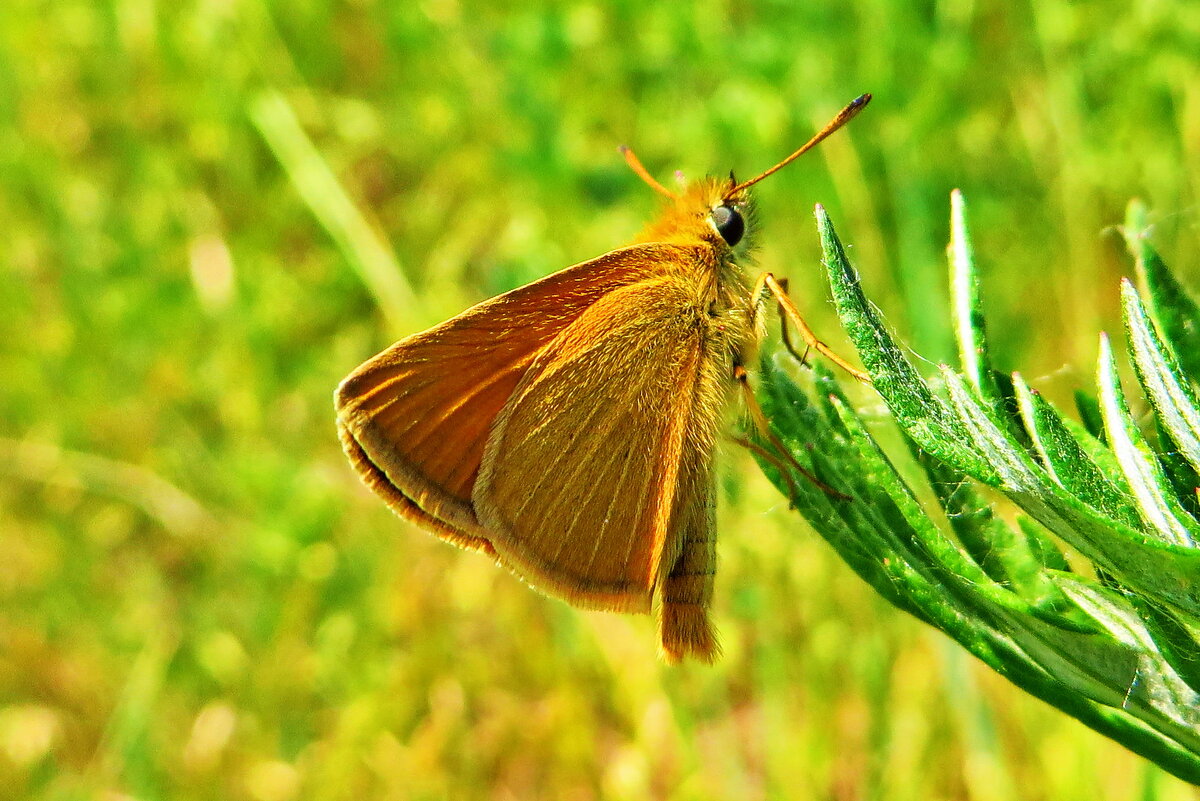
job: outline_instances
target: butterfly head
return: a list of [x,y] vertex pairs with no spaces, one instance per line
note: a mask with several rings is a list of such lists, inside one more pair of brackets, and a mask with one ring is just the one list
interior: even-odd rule
[[726,179],[708,177],[689,182],[681,181],[682,185],[678,192],[669,192],[664,188],[659,190],[669,198],[658,219],[644,230],[638,241],[650,241],[706,244],[722,252],[747,245],[753,228],[750,196],[747,190],[738,188],[732,174]]

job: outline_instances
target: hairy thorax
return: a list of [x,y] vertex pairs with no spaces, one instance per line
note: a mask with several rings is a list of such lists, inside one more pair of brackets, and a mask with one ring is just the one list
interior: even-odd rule
[[746,197],[728,197],[729,180],[709,177],[692,182],[675,198],[669,200],[656,220],[644,229],[634,242],[661,242],[691,247],[695,255],[686,273],[669,276],[685,285],[694,303],[695,318],[701,327],[705,350],[731,365],[745,365],[754,358],[761,332],[756,329],[755,301],[749,277],[740,261],[744,262],[753,231],[748,231],[737,247],[730,247],[714,227],[711,216],[715,207],[733,202],[740,208],[746,205]]

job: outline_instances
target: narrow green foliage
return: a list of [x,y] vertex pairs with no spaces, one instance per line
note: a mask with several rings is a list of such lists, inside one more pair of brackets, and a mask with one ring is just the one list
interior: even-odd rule
[[[910,446],[917,470],[898,471],[826,370],[816,370],[814,401],[775,364],[764,362],[763,405],[791,455],[853,501],[837,501],[799,476],[784,476],[764,461],[765,472],[854,569],[891,602],[937,627],[1016,684],[1188,781],[1200,782],[1200,553],[1195,546],[1200,534],[1188,485],[1200,467],[1200,408],[1194,387],[1195,367],[1163,343],[1189,343],[1196,310],[1143,239],[1131,237],[1161,335],[1131,285],[1122,286],[1128,339],[1139,382],[1157,417],[1161,452],[1141,430],[1130,411],[1107,339],[1101,338],[1097,398],[1078,393],[1084,424],[1066,419],[1019,376],[998,374],[990,358],[964,201],[957,191],[952,197],[950,261],[952,317],[963,371],[944,367],[933,383],[920,377],[867,299],[824,210],[817,207],[817,221],[836,308],[877,390]],[[1098,579],[1070,569],[1058,540],[1090,559]],[[1023,511],[1014,530],[994,503],[1002,495]],[[922,474],[929,491],[916,490],[908,477]]]
[[1074,394],[1075,406],[1080,418],[1080,423],[1083,429],[1093,437],[1103,443],[1105,439],[1102,419],[1100,414],[1099,405],[1095,398],[1087,392],[1082,390],[1076,390]]
[[1171,353],[1156,332],[1136,291],[1128,281],[1122,281],[1122,295],[1126,324],[1134,363],[1141,383],[1164,429],[1174,445],[1195,471],[1200,471],[1200,403],[1190,382]]
[[1200,533],[1194,521],[1182,511],[1181,503],[1174,496],[1155,453],[1133,419],[1117,375],[1116,364],[1107,337],[1101,336],[1098,378],[1101,406],[1109,442],[1137,502],[1136,507],[1145,523],[1144,530],[1165,542],[1193,547]]
[[1003,403],[1003,398],[992,367],[988,349],[978,279],[975,271],[974,252],[970,239],[966,219],[965,202],[959,189],[951,193],[951,237],[947,251],[952,267],[951,297],[956,340],[959,347],[959,358],[964,374],[980,396],[986,399],[999,411]]
[[1115,459],[1110,462],[1110,473],[1106,474],[1089,456],[1081,443],[1085,435],[1072,433],[1064,420],[1054,408],[1015,374],[1015,381],[1024,424],[1031,437],[1040,461],[1053,480],[1103,514],[1132,528],[1140,525],[1136,512],[1123,502],[1129,487],[1120,476],[1115,474]]
[[265,89],[249,103],[249,116],[288,174],[297,190],[316,218],[343,253],[347,263],[355,268],[393,327],[400,331],[407,328],[405,318],[411,315],[417,301],[412,288],[385,238],[367,220],[348,195],[303,129],[290,103],[279,91]]
[[1194,379],[1200,375],[1200,305],[1175,279],[1148,240],[1149,230],[1145,205],[1136,199],[1129,204],[1123,230],[1129,251],[1134,257],[1138,276],[1144,286],[1154,317],[1164,334],[1164,338],[1174,350],[1183,365],[1185,372]]
[[[824,209],[817,206],[817,219],[822,241],[824,261],[830,273],[835,305],[877,390],[888,400],[893,413],[919,447],[949,462],[971,464],[973,474],[987,475],[994,478],[994,472],[968,441],[963,423],[928,387],[885,328],[874,307],[868,304]],[[946,431],[955,432],[953,437],[943,436]]]

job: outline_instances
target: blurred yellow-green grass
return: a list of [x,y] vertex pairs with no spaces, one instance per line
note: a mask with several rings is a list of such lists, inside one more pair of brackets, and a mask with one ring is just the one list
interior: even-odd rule
[[0,797],[18,799],[933,799],[1189,799],[1197,792],[1010,686],[936,634],[873,597],[736,451],[725,454],[716,616],[727,654],[716,667],[658,665],[651,620],[577,611],[533,593],[481,557],[456,551],[394,518],[353,477],[335,441],[330,395],[339,378],[375,351],[480,299],[623,243],[654,211],[656,198],[620,161],[615,146],[630,143],[655,174],[759,171],[784,155],[856,93],[874,92],[872,108],[817,153],[760,185],[759,264],[787,277],[814,327],[843,348],[819,275],[812,203],[827,205],[871,294],[922,358],[952,358],[942,307],[948,192],[967,193],[997,355],[1054,398],[1090,382],[1099,329],[1117,330],[1117,277],[1131,270],[1112,227],[1133,195],[1154,209],[1155,243],[1188,285],[1199,287],[1200,5],[1168,2],[698,3],[329,2],[8,0],[0,18]]

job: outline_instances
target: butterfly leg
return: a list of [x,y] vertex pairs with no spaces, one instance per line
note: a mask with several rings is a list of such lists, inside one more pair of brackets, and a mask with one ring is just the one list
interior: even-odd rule
[[[769,442],[776,454],[783,457],[792,468],[828,495],[839,500],[852,500],[851,497],[834,489],[823,482],[810,471],[798,463],[791,453],[771,430],[765,413],[759,405],[749,384],[747,372],[738,364],[734,369],[734,377],[740,385],[746,407],[753,423],[762,438]],[[779,459],[770,457],[766,450],[743,442],[753,451],[761,453],[774,463],[777,468],[781,467]],[[793,499],[795,498],[795,486],[787,476],[787,471],[781,470]]]
[[[799,353],[792,343],[786,314],[781,309],[780,320],[781,341],[785,347],[798,362],[805,366],[809,366],[808,356],[811,349],[807,344],[803,353]],[[788,279],[779,277],[778,283],[784,294],[788,294]],[[755,295],[756,300],[761,297],[760,293],[765,287],[765,280],[760,279],[759,284],[761,288]],[[762,308],[761,302],[756,308],[757,310]]]
[[807,349],[805,355],[799,355],[794,348],[787,331],[788,321],[797,329],[807,348],[818,352],[860,381],[870,384],[871,380],[866,373],[856,368],[835,353],[819,339],[803,319],[787,292],[786,281],[780,281],[770,273],[763,273],[756,282],[752,295],[755,300],[756,314],[765,293],[769,292],[777,301],[780,312],[784,343],[788,350],[802,363],[806,363]]
[[794,499],[798,496],[798,491],[792,478],[790,469],[784,462],[771,451],[743,436],[731,436],[730,440],[770,463],[777,471],[787,485],[787,492],[791,508],[794,508]]

